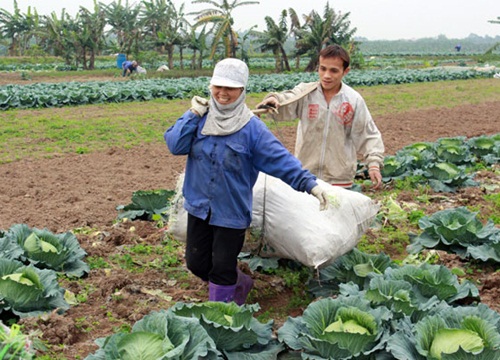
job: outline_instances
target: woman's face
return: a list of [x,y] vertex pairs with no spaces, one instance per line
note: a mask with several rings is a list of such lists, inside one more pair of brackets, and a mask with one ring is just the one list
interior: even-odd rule
[[221,105],[228,105],[236,101],[239,97],[243,91],[243,88],[238,88],[224,87],[213,85],[212,84],[211,89],[213,98]]

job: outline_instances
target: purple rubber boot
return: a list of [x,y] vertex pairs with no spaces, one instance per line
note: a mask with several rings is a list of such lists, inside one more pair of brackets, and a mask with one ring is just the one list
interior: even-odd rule
[[228,302],[234,301],[234,297],[236,288],[236,285],[219,285],[209,282],[209,301]]
[[239,306],[244,304],[249,293],[253,286],[254,282],[251,277],[245,274],[239,269],[237,269],[238,275],[234,296],[234,300]]

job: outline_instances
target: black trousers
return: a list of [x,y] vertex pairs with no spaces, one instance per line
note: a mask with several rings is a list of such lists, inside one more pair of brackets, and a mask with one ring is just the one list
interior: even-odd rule
[[196,217],[188,214],[186,249],[185,258],[188,269],[195,275],[205,281],[209,281],[218,285],[234,285],[237,281],[237,258],[243,246],[246,229],[234,229],[210,225],[209,222],[210,216],[205,220]]

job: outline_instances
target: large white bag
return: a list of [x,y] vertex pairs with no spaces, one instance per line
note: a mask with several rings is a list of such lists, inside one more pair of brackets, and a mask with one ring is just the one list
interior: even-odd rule
[[319,201],[312,195],[296,191],[281,180],[261,173],[254,187],[253,214],[251,229],[260,229],[261,233],[259,255],[263,257],[277,257],[295,260],[307,266],[317,268],[327,265],[356,246],[360,238],[373,221],[379,209],[379,205],[363,194],[331,185],[319,179],[316,181],[327,191],[330,201],[328,209],[324,211],[319,211]]
[[[330,185],[320,180],[316,180],[327,192],[330,198],[329,209],[319,212],[319,201],[310,194],[298,192],[279,179],[260,173],[253,190],[253,203],[252,222],[250,226],[251,236],[247,237],[246,248],[263,257],[276,257],[294,260],[310,267],[318,268],[329,264],[356,246],[360,238],[371,224],[379,209],[379,205],[363,194]],[[182,196],[177,196],[172,206],[168,225],[169,231],[177,240],[186,241],[187,214],[182,206],[183,200]],[[177,188],[178,193],[181,193],[182,175]]]

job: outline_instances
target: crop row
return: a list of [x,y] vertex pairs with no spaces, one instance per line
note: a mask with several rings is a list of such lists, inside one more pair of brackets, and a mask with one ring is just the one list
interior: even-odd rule
[[[208,96],[209,77],[198,77],[196,78],[162,79],[149,79],[131,81],[87,82],[38,83],[27,85],[9,85],[0,87],[0,110],[56,107],[114,102],[145,101],[157,98],[172,99],[188,98],[194,95]],[[346,83],[352,86],[370,86],[388,84],[398,84],[418,82],[428,82],[446,80],[459,80],[492,77],[495,70],[480,71],[464,68],[451,71],[443,69],[415,70],[410,69],[377,71],[351,71],[345,78]],[[253,93],[280,91],[291,88],[301,82],[311,82],[317,80],[317,73],[295,73],[291,74],[250,75],[247,91]]]

